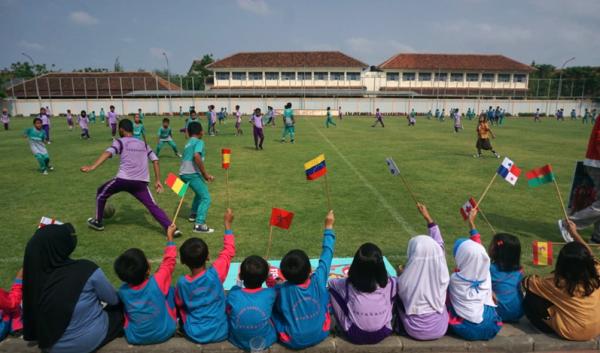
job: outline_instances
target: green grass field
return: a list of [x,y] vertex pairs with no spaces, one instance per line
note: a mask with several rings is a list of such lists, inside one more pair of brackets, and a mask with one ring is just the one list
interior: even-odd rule
[[[251,254],[265,255],[269,228],[270,207],[281,207],[297,213],[290,231],[275,230],[271,258],[279,258],[292,248],[303,248],[312,258],[319,255],[323,220],[327,207],[323,179],[311,182],[305,180],[303,163],[324,152],[326,156],[332,202],[336,215],[336,256],[352,256],[359,245],[368,241],[378,244],[394,266],[404,262],[408,238],[414,235],[427,233],[426,225],[399,179],[391,176],[385,163],[385,157],[393,157],[419,199],[427,205],[448,243],[467,234],[467,227],[458,210],[469,197],[480,195],[501,162],[487,154],[481,159],[474,159],[475,122],[465,121],[464,131],[454,135],[451,121],[441,122],[420,118],[414,128],[407,127],[405,118],[385,117],[386,128],[371,128],[372,118],[346,118],[334,128],[324,129],[324,118],[300,118],[297,123],[297,144],[278,142],[281,132],[281,119],[276,128],[265,128],[265,151],[254,151],[250,124],[244,123],[245,136],[235,137],[232,118],[219,127],[219,137],[205,137],[207,148],[207,170],[217,178],[210,186],[212,201],[207,223],[216,229],[215,233],[204,237],[214,258],[222,245],[222,215],[226,206],[225,173],[220,167],[220,148],[232,148],[232,162],[229,179],[236,237],[238,261]],[[79,167],[92,162],[111,142],[109,129],[99,123],[91,126],[91,141],[80,140],[78,129],[68,132],[64,116],[53,119],[51,135],[53,142],[48,148],[55,171],[46,177],[37,172],[37,165],[21,132],[31,125],[31,118],[13,118],[11,131],[0,131],[0,183],[1,187],[0,238],[0,285],[7,287],[19,267],[26,243],[35,230],[42,215],[73,223],[78,232],[79,241],[74,257],[88,258],[98,263],[114,283],[118,282],[112,267],[113,260],[128,247],[141,247],[150,259],[160,259],[164,242],[162,230],[140,203],[127,194],[120,194],[108,201],[117,209],[115,217],[105,222],[106,231],[98,232],[88,229],[85,220],[94,214],[96,188],[116,174],[118,159],[111,160],[92,174],[79,173]],[[553,164],[563,196],[568,197],[575,160],[583,158],[591,126],[579,122],[546,120],[538,125],[527,119],[511,119],[495,130],[498,137],[491,142],[502,156],[508,156],[524,170],[515,188],[498,177],[481,207],[496,230],[517,234],[523,243],[522,261],[528,272],[550,272],[549,268],[531,267],[531,241],[537,239],[562,241],[555,223],[562,213],[553,184],[528,189],[524,172],[547,163]],[[163,181],[168,172],[178,172],[179,162],[167,146],[161,153],[161,168]],[[160,206],[171,215],[179,201],[173,192],[167,190],[155,197]],[[192,198],[188,196],[177,223],[185,233],[178,243],[191,236],[191,223],[186,222]],[[155,146],[155,133],[162,119],[147,116],[145,123],[150,145]],[[488,226],[480,220],[479,227],[486,244],[492,235]],[[176,117],[172,119],[173,130],[177,131],[183,124],[182,118]],[[180,150],[184,145],[184,136],[177,132],[175,138]],[[446,246],[451,267],[451,246]],[[178,264],[177,275],[186,269]]]

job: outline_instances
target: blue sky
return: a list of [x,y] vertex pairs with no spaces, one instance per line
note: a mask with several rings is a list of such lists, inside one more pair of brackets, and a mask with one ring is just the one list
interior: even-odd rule
[[220,58],[239,51],[289,50],[340,50],[371,65],[379,64],[393,54],[401,52],[500,53],[529,64],[533,60],[558,66],[573,55],[577,58],[569,65],[600,65],[600,1],[592,0],[403,0],[302,0],[210,0],[202,1],[180,0],[163,1],[153,0],[0,0],[0,41],[1,45],[0,68],[9,66],[11,62],[27,60],[20,53],[25,52],[31,55],[37,63],[56,64],[56,68],[68,71],[88,66],[111,68],[117,56],[126,70],[165,68],[163,52],[168,54],[172,72],[185,73],[193,60],[209,52]]

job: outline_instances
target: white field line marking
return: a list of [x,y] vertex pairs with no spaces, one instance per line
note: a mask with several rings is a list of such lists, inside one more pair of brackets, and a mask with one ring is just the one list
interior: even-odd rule
[[404,229],[408,234],[410,236],[417,234],[414,229],[410,226],[400,214],[383,196],[359,171],[346,157],[337,147],[333,142],[317,128],[314,125],[309,119],[306,119],[309,123],[321,136],[332,148],[339,156],[358,177],[362,182],[376,197],[380,203],[390,214]]

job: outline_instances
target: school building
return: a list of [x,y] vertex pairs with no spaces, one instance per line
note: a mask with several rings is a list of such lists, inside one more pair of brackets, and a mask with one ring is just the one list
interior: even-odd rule
[[295,90],[304,88],[313,89],[353,89],[364,90],[362,75],[368,65],[339,51],[298,51],[296,52],[248,52],[238,53],[216,61],[206,67],[214,72],[211,90],[234,89],[288,89]]

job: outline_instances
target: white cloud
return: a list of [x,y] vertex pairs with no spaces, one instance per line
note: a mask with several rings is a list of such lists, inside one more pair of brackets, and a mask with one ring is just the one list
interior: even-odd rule
[[153,47],[152,46],[149,50],[150,54],[155,58],[160,59],[164,59],[163,53],[164,53],[168,56],[169,60],[173,57],[172,53],[163,48]]
[[26,49],[37,50],[43,50],[44,48],[45,47],[41,44],[34,42],[30,42],[25,40],[21,40],[18,44],[19,44],[19,46]]
[[83,25],[93,25],[98,24],[99,20],[88,13],[84,11],[74,11],[69,14],[69,17],[72,22],[76,24]]
[[259,15],[265,15],[270,14],[271,10],[269,6],[265,0],[237,0],[238,6],[243,10],[247,11],[252,12]]

